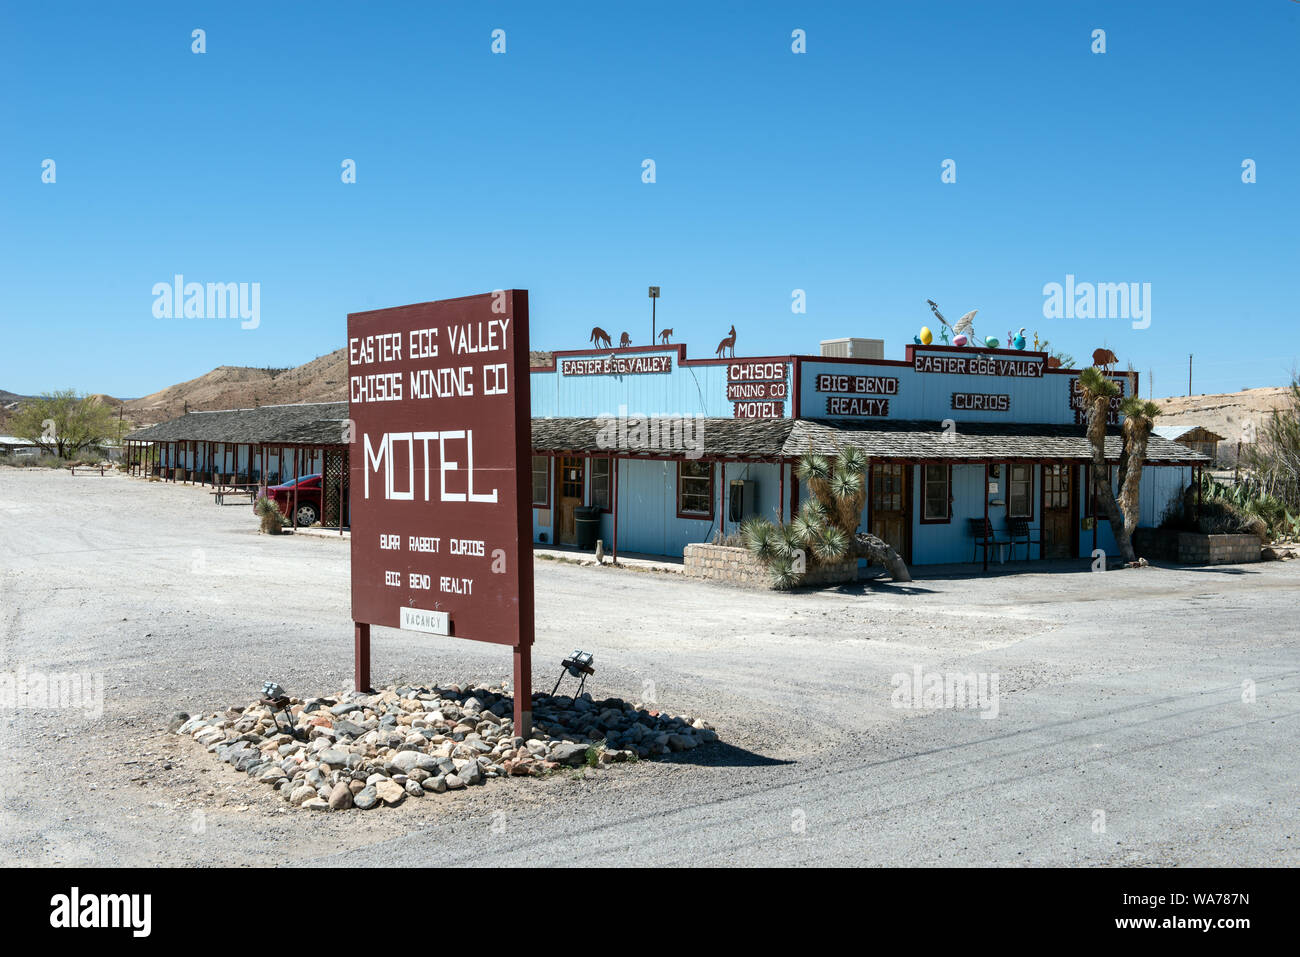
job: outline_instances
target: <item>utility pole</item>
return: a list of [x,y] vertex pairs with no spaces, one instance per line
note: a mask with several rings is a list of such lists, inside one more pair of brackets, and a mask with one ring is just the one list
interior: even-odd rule
[[650,345],[654,346],[656,339],[656,313],[657,300],[660,294],[660,287],[656,286],[648,286],[648,295],[652,302],[652,333],[650,339]]
[[1189,353],[1188,382],[1188,393],[1189,398],[1192,394],[1192,381],[1193,359],[1193,355]]

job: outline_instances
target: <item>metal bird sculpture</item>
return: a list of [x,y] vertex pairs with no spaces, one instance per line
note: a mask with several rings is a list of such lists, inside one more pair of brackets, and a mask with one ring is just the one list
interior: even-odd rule
[[950,324],[943,315],[934,301],[927,299],[928,304],[936,317],[943,326],[952,331],[954,335],[953,344],[959,346],[965,345],[969,339],[973,341],[974,337],[973,324],[973,318],[978,310],[973,310],[964,315],[954,324]]

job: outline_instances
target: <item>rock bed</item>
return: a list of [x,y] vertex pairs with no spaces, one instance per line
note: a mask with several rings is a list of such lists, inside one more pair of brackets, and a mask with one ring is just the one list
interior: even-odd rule
[[614,698],[533,695],[533,735],[527,739],[513,735],[513,704],[509,686],[451,687],[390,686],[374,694],[351,693],[307,699],[288,698],[294,733],[287,733],[289,717],[260,703],[206,716],[175,715],[169,730],[189,736],[236,769],[277,790],[291,805],[323,811],[398,805],[406,800],[482,784],[487,778],[539,775],[586,764],[595,767],[685,750],[718,740],[715,732],[702,720],[672,715]]

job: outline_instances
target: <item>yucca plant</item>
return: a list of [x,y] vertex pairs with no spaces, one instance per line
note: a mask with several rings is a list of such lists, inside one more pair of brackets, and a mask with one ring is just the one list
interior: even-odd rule
[[798,564],[798,559],[804,551],[805,540],[792,523],[776,526],[775,550],[778,557]]
[[741,525],[741,533],[746,546],[768,569],[775,588],[791,588],[801,581],[809,563],[832,564],[856,556],[861,552],[889,567],[896,581],[911,581],[906,566],[894,550],[876,538],[856,535],[867,493],[865,475],[868,464],[867,456],[860,449],[849,447],[832,456],[817,454],[804,455],[796,464],[795,475],[807,485],[811,495],[788,523],[775,525],[763,519],[754,519]]
[[755,517],[744,521],[740,528],[741,537],[747,549],[759,559],[766,562],[776,557],[776,543],[777,535],[776,530],[772,523],[763,518]]
[[812,553],[817,561],[828,564],[840,561],[846,558],[850,550],[850,535],[840,527],[833,525],[827,525],[821,531],[811,542]]
[[279,535],[287,523],[277,503],[267,495],[261,495],[255,503],[255,513],[259,516],[261,532],[268,534]]
[[790,526],[801,544],[810,542],[817,537],[826,524],[827,516],[827,511],[817,500],[807,500],[790,522]]

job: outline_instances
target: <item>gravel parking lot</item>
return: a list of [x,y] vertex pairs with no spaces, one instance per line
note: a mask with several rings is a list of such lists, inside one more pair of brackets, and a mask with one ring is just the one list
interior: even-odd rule
[[[1094,573],[1055,566],[1019,573],[929,575],[922,567],[914,584],[866,583],[852,590],[784,595],[741,590],[659,573],[536,562],[535,687],[549,691],[562,657],[577,646],[596,654],[593,695],[643,699],[711,721],[723,740],[691,752],[600,771],[501,781],[369,812],[298,811],[165,727],[169,715],[248,704],[269,677],[301,696],[343,690],[351,679],[348,545],[328,538],[260,536],[248,505],[215,507],[204,490],[134,480],[0,467],[0,670],[103,674],[104,713],[72,709],[0,709],[0,840],[7,860],[20,865],[280,864],[543,865],[613,864],[1295,865],[1300,712],[1300,563]],[[510,655],[500,647],[376,628],[373,661],[375,683],[501,680],[509,677]],[[894,708],[892,677],[922,672],[997,674],[1000,704],[992,721],[973,708]]]

